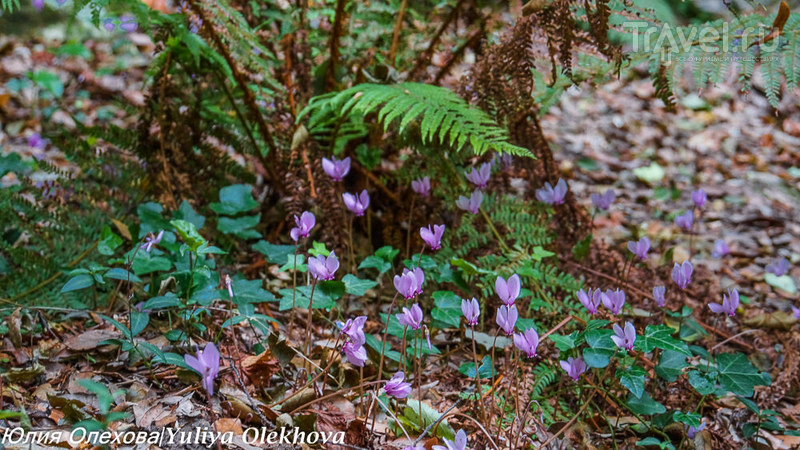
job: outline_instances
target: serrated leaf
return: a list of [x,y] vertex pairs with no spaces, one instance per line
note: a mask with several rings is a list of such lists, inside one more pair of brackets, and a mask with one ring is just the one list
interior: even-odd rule
[[347,274],[341,279],[345,286],[345,291],[349,294],[359,297],[365,295],[368,290],[373,288],[378,284],[376,281],[361,279],[352,274]]

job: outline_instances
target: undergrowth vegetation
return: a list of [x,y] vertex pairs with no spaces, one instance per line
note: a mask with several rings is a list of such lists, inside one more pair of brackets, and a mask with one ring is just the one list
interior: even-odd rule
[[[47,119],[66,92],[79,91],[76,83],[38,72],[9,80],[6,86],[35,86],[39,97],[26,106],[42,109],[41,138],[67,155],[69,170],[12,153],[0,155],[0,175],[11,181],[0,190],[0,297],[11,324],[3,332],[33,340],[49,335],[50,319],[83,312],[83,327],[110,325],[118,334],[101,344],[118,346],[123,364],[165,390],[179,383],[199,383],[204,416],[216,430],[217,417],[237,417],[249,425],[313,428],[318,406],[339,397],[353,404],[352,420],[340,428],[353,448],[466,448],[504,448],[568,447],[575,422],[590,422],[606,447],[632,444],[654,448],[726,447],[730,438],[708,433],[719,398],[742,407],[735,433],[739,444],[764,448],[763,430],[795,436],[799,424],[771,409],[777,400],[754,395],[771,390],[772,376],[727,343],[737,338],[718,330],[738,318],[746,299],[735,288],[719,293],[692,284],[705,255],[690,252],[683,261],[654,264],[647,236],[611,250],[593,240],[594,219],[613,207],[613,193],[593,199],[597,211],[585,211],[558,166],[539,119],[569,89],[587,82],[601,85],[636,72],[648,73],[664,108],[673,108],[688,79],[694,90],[727,81],[734,72],[743,91],[751,88],[754,72],[762,70],[767,100],[777,107],[783,91],[796,89],[800,70],[800,18],[783,7],[774,15],[736,12],[732,20],[678,25],[661,20],[645,1],[533,0],[511,11],[475,0],[407,2],[187,0],[158,11],[139,1],[78,0],[27,5],[3,0],[4,18],[36,6],[118,33],[144,32],[156,46],[145,75],[142,105],[121,105],[137,122],[128,128],[110,122],[84,125],[75,105],[61,105],[77,123],[71,131]],[[84,386],[105,405],[95,417],[63,422],[103,430],[130,418],[108,409],[115,395],[97,378]],[[696,189],[692,207],[674,220],[689,248],[706,204],[704,190]],[[717,317],[707,325],[682,301],[702,295]],[[4,415],[30,429],[32,412],[5,402]],[[246,393],[237,411],[217,388],[223,380]],[[590,262],[598,255],[616,267],[607,273]],[[158,375],[163,367],[177,368],[179,376],[167,381]],[[35,179],[34,172],[53,175],[49,182]],[[256,366],[243,366],[248,357],[260,358]],[[509,24],[497,18],[518,14]],[[433,61],[445,47],[446,59]]]

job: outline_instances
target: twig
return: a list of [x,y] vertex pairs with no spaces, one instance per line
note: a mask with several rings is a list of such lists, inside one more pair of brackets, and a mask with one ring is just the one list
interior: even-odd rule
[[741,336],[747,334],[758,331],[761,331],[758,329],[748,329],[728,338],[712,347],[709,352],[710,353],[714,351],[716,349],[730,341],[736,341],[736,338]]
[[416,63],[409,72],[408,80],[413,80],[421,69],[424,63],[429,60],[433,51],[438,44],[445,30],[452,24],[456,17],[458,12],[465,0],[459,0],[457,4],[454,6],[445,22],[439,28],[426,49],[417,59]]
[[240,387],[244,393],[251,407],[257,415],[263,424],[274,428],[276,426],[264,416],[260,409],[254,400],[250,395],[242,378],[240,373],[236,367],[232,357],[227,355],[227,358],[238,382]]

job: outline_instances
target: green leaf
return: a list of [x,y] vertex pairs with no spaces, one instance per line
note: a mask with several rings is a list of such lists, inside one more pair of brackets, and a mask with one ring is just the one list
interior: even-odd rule
[[[313,297],[313,309],[329,309],[336,305],[334,300],[319,289],[315,289]],[[308,309],[310,297],[312,286],[301,286],[297,288],[295,300],[295,308]],[[279,291],[282,296],[280,300],[279,310],[282,311],[292,308],[292,288],[286,288]]]
[[536,261],[540,261],[545,258],[556,255],[555,253],[544,249],[542,246],[535,246],[532,253],[528,255]]
[[639,398],[641,397],[644,390],[647,372],[642,368],[637,366],[633,366],[625,370],[621,369],[617,370],[616,375],[620,380],[620,383],[629,390],[634,397]]
[[63,95],[64,87],[58,75],[52,72],[41,70],[34,73],[31,78],[34,83],[40,88],[52,93],[54,97],[59,98]]
[[673,414],[673,420],[695,428],[699,427],[701,424],[701,415],[697,413],[689,412],[691,413],[686,413],[679,411],[675,411]]
[[121,245],[123,241],[122,238],[114,233],[109,226],[105,226],[101,233],[101,238],[98,244],[97,249],[100,254],[107,256],[113,255],[115,249]]
[[[441,418],[441,414],[428,403],[409,398],[407,398],[405,409],[404,407],[402,418],[406,419],[406,423],[412,425],[412,429],[416,431],[421,431]],[[456,433],[445,418],[439,422],[434,435],[452,440]],[[419,413],[421,409],[421,419]]]
[[179,307],[182,306],[180,299],[173,294],[167,294],[167,295],[155,297],[150,299],[143,303],[141,309],[142,311],[175,307]]
[[360,279],[351,274],[347,274],[341,279],[345,286],[345,290],[348,294],[360,297],[365,295],[368,290],[373,288],[378,284],[377,281]]
[[[365,334],[366,344],[376,352],[376,353],[380,354],[382,349],[382,345],[380,340],[374,336],[370,334]],[[395,350],[391,350],[391,345],[387,343],[384,354],[385,357],[396,362],[400,362],[401,356],[400,352]]]
[[112,268],[102,275],[108,279],[112,279],[124,281],[129,281],[135,283],[141,283],[142,281],[139,277],[131,273],[124,269],[120,268]]
[[789,294],[793,295],[797,293],[798,291],[794,281],[791,276],[787,275],[783,275],[779,277],[771,273],[765,273],[764,278],[766,282],[774,288],[779,289]]
[[288,272],[296,270],[299,272],[304,273],[307,271],[307,266],[305,263],[305,255],[300,254],[296,255],[296,260],[294,254],[287,256],[287,262],[277,270],[284,272]]
[[750,397],[754,394],[754,386],[767,385],[771,384],[771,379],[769,375],[760,373],[747,358],[743,353],[723,353],[717,356],[717,367],[719,372],[719,376],[718,380],[722,387],[735,394]]
[[333,300],[337,300],[344,294],[346,289],[345,285],[342,281],[336,280],[328,280],[328,281],[317,282],[317,290],[322,294],[328,297]]
[[130,313],[131,329],[131,333],[135,336],[145,329],[149,321],[149,315],[146,313],[133,310]]
[[86,46],[79,42],[70,42],[61,45],[53,50],[53,53],[58,56],[75,56],[79,57],[83,59],[90,60],[93,55]]
[[688,372],[687,378],[691,386],[701,395],[706,395],[714,393],[716,389],[715,384],[716,373],[705,373],[698,370],[693,370]]
[[431,313],[432,318],[448,326],[455,328],[459,328],[462,315],[461,306],[461,297],[450,291],[437,291],[432,294],[434,301],[434,307]]
[[649,165],[649,166],[637,168],[633,170],[633,174],[639,179],[649,184],[653,184],[657,182],[662,180],[666,172],[658,163],[654,162]]
[[77,290],[84,289],[93,285],[94,280],[92,276],[85,274],[80,274],[71,278],[62,288],[60,292],[64,293]]
[[359,270],[371,268],[376,269],[381,275],[386,272],[392,268],[392,264],[377,256],[368,256],[359,264],[358,268]]
[[170,222],[164,219],[161,214],[163,210],[163,208],[160,204],[152,202],[148,202],[139,205],[137,208],[137,214],[139,218],[140,224],[139,234],[138,238],[141,238],[145,236],[150,232],[157,234],[161,230],[166,230],[170,228]]
[[252,196],[252,186],[244,184],[240,184],[223,187],[219,193],[220,202],[216,202],[209,205],[211,209],[219,214],[231,216],[239,213],[248,211],[258,206],[258,204]]
[[556,344],[556,346],[560,351],[565,352],[577,347],[576,341],[577,333],[573,333],[569,335],[561,335],[553,333],[547,337]]
[[188,202],[188,201],[184,199],[174,214],[174,218],[177,219],[183,220],[192,224],[198,230],[202,229],[205,222],[205,217],[197,213]]
[[207,240],[200,235],[195,226],[195,225],[187,221],[179,219],[174,219],[170,223],[176,230],[181,239],[196,253],[200,245],[207,244]]
[[607,329],[588,330],[585,335],[586,342],[590,347],[583,350],[583,357],[588,367],[599,368],[605,368],[610,362],[610,358],[617,352],[617,346],[610,337],[614,334],[611,330]]
[[100,411],[104,414],[108,413],[111,405],[113,403],[114,399],[108,388],[104,385],[100,383],[87,378],[77,380],[77,384],[78,384],[90,392],[97,396]]
[[691,357],[691,353],[686,343],[680,341],[670,336],[676,331],[667,325],[648,325],[643,335],[638,337],[635,343],[635,347],[639,350],[645,353],[649,353],[656,348],[675,351]]
[[252,246],[253,249],[265,255],[267,261],[273,264],[283,264],[288,258],[293,257],[295,246],[291,245],[274,245],[262,239]]
[[[237,278],[231,281],[234,294],[234,302],[238,305],[274,301],[275,299],[273,294],[263,289],[261,280],[248,280],[241,278]],[[317,294],[315,291],[315,298]],[[225,294],[227,297],[227,292]]]
[[101,318],[107,321],[120,331],[125,338],[129,340],[131,339],[131,333],[127,326],[124,325],[114,319],[111,318],[102,314],[96,314]]
[[669,382],[674,382],[682,372],[685,367],[687,367],[686,356],[678,352],[670,350],[664,350],[661,354],[658,363],[655,368],[656,374]]
[[667,409],[662,404],[653,400],[648,392],[644,391],[641,396],[637,398],[631,394],[628,396],[627,403],[628,408],[634,413],[642,415],[651,415],[664,413]]
[[173,266],[170,260],[161,256],[156,256],[153,252],[149,253],[141,251],[136,254],[136,257],[131,265],[133,272],[137,275],[142,275],[158,271],[167,271]]
[[[481,362],[478,370],[480,379],[488,379],[492,377],[495,373],[493,369],[491,358],[489,355],[485,355]],[[464,375],[470,378],[475,378],[475,366],[474,362],[466,362],[459,367],[459,372]]]
[[[513,341],[508,337],[496,335],[491,335],[483,332],[475,331],[474,334],[476,343],[489,351],[493,347],[501,349],[508,347],[513,344]],[[465,329],[465,337],[468,339],[472,339],[473,333],[473,329]]]
[[250,216],[245,216],[237,218],[221,217],[217,223],[217,229],[224,234],[232,234],[243,239],[253,239],[262,237],[260,233],[253,229],[260,221],[260,214]]

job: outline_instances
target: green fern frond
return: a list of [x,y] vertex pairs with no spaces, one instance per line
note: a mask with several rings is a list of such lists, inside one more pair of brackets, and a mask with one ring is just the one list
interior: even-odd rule
[[457,151],[463,150],[468,143],[477,156],[490,150],[520,156],[534,157],[527,149],[509,143],[507,131],[498,126],[488,114],[472,106],[448,89],[431,85],[407,82],[395,85],[361,84],[334,95],[313,99],[300,116],[310,115],[309,128],[315,135],[331,124],[343,119],[350,119],[374,113],[386,132],[393,123],[401,135],[413,124],[417,124],[422,145],[438,144],[452,148]]
[[20,0],[2,0],[2,9],[8,12],[13,12],[15,8],[16,9],[20,9],[21,7],[19,1]]

